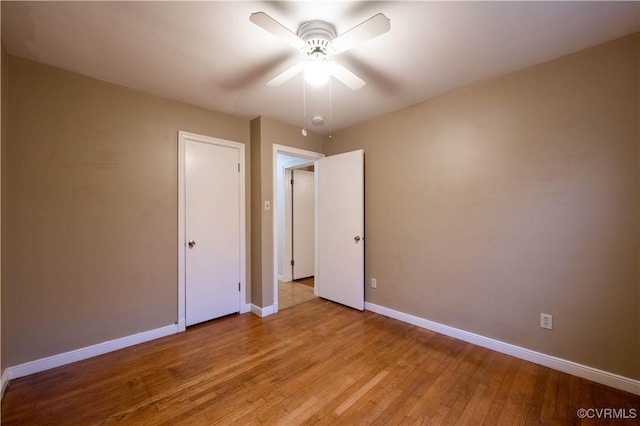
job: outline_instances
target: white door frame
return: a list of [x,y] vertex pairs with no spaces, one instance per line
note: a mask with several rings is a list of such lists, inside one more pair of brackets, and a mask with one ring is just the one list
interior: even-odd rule
[[187,141],[192,141],[217,145],[232,148],[238,150],[239,154],[240,202],[240,228],[239,232],[240,262],[239,268],[240,290],[239,300],[240,314],[250,311],[246,302],[246,236],[245,203],[245,144],[192,133],[179,131],[178,136],[178,313],[177,324],[179,332],[185,331],[186,327],[186,278],[186,267],[185,263],[186,247],[185,233],[186,219],[185,208],[186,182],[185,145]]
[[278,313],[278,254],[277,223],[278,212],[277,197],[277,176],[278,174],[277,159],[278,154],[284,154],[308,159],[314,161],[325,156],[325,154],[277,144],[273,144],[273,157],[272,161],[273,179],[272,221],[273,233],[273,313]]

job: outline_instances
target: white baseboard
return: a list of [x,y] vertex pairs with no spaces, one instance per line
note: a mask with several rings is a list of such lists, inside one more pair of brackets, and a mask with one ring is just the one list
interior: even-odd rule
[[251,304],[251,312],[260,317],[263,317],[271,315],[275,312],[273,306],[269,306],[262,308],[257,306],[253,304]]
[[4,395],[7,386],[9,382],[8,371],[8,369],[5,369],[2,373],[1,377],[0,378],[0,401]]
[[172,324],[167,326],[152,330],[147,331],[101,343],[29,362],[15,366],[7,367],[3,375],[3,389],[8,380],[14,379],[75,362],[152,340],[173,334],[178,333],[178,325]]
[[243,303],[240,304],[240,309],[239,313],[242,314],[246,313],[251,312],[251,304]]
[[388,308],[370,303],[365,301],[365,309],[398,320],[448,336],[525,360],[563,372],[628,392],[640,395],[640,380],[636,380],[545,354],[472,333]]

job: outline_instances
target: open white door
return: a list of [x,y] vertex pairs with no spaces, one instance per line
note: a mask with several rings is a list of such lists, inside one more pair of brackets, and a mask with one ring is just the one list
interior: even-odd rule
[[315,282],[320,297],[360,310],[364,310],[364,152],[359,150],[351,152],[322,158],[316,162],[316,192],[317,196],[316,209],[316,252],[317,256]]

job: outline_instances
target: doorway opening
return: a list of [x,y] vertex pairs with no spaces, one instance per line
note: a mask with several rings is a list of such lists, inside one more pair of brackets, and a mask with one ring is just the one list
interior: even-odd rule
[[[284,243],[284,251],[279,251],[279,269],[278,297],[279,309],[284,309],[310,300],[317,297],[314,287],[315,263],[315,235],[314,218],[315,214],[314,165],[306,165],[307,161],[301,165],[285,168],[284,179],[284,200],[282,204],[284,212],[284,229],[279,229],[278,236]],[[285,161],[289,161],[282,156],[279,157]]]
[[315,230],[313,217],[315,198],[313,191],[315,184],[315,175],[314,162],[325,155],[320,153],[274,144],[273,158],[274,170],[274,200],[272,204],[274,225],[274,313],[281,309],[292,306],[317,297],[317,292],[313,283],[315,268],[314,238]]

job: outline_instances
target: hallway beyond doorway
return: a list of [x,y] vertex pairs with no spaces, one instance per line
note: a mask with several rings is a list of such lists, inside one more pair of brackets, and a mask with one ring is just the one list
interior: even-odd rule
[[308,301],[317,297],[314,294],[314,277],[310,277],[294,281],[286,282],[278,281],[278,292],[279,310],[285,309]]

